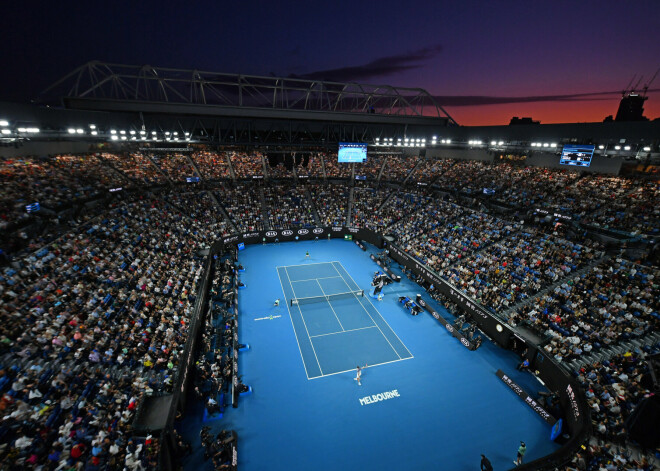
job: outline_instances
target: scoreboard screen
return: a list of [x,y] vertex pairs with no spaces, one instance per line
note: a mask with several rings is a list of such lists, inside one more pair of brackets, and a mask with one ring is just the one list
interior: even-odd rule
[[341,163],[353,163],[351,162],[361,163],[365,162],[367,157],[367,145],[360,143],[354,143],[340,142],[338,152],[338,162]]
[[565,165],[589,167],[592,159],[595,147],[594,145],[565,145],[563,148],[560,160],[560,164]]

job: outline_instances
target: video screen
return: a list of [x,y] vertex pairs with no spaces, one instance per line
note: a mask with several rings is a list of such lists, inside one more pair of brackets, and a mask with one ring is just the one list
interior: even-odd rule
[[565,145],[563,148],[560,160],[560,164],[565,165],[589,167],[592,159],[595,147],[594,145]]
[[367,155],[367,145],[359,143],[352,143],[340,142],[338,152],[338,163],[362,163],[366,161]]

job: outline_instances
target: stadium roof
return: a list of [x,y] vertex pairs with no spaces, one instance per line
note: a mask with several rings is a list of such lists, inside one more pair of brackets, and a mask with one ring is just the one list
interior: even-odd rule
[[438,125],[457,124],[425,89],[311,80],[293,77],[276,77],[232,74],[168,68],[114,64],[92,61],[76,69],[46,89],[40,98],[41,102],[62,104],[68,108],[104,111],[144,112],[265,118],[290,118],[293,114],[303,119],[327,120],[329,112],[337,121],[404,121],[408,120]]

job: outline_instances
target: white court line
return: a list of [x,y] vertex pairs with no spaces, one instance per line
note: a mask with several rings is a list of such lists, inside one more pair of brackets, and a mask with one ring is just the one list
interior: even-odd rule
[[[392,332],[397,338],[404,347],[409,354],[413,357],[412,353],[408,350],[406,346],[401,340],[396,333],[391,327],[388,322],[384,319],[378,310],[373,304],[368,296],[367,299],[372,306],[381,318],[388,326]],[[359,289],[359,286],[347,271],[344,269],[351,280]],[[359,298],[356,296],[360,304],[370,317],[371,319],[371,316],[366,309],[362,304]],[[342,275],[336,267],[335,267],[334,263],[342,263],[338,262],[332,262],[333,266],[340,276]],[[350,289],[345,280],[344,281]],[[374,324],[378,325],[375,322]],[[373,322],[373,317],[372,320]],[[382,334],[382,329],[381,332]],[[387,336],[386,339],[387,341]],[[388,342],[389,344],[389,339]]]
[[[309,378],[309,380],[312,380],[330,376],[344,373],[349,372],[356,371],[356,369],[348,369],[350,370],[346,370],[327,374],[320,376]],[[413,358],[412,355],[411,357],[403,358],[386,362],[369,365],[368,368],[374,367],[397,362],[408,360]]]
[[[312,341],[311,340],[309,332],[301,309],[299,305],[298,306],[299,312],[304,325],[311,345],[318,365],[320,370],[321,374],[323,374],[323,372],[319,361]],[[284,269],[290,284],[294,298],[297,298],[296,294],[295,296],[295,291],[292,284],[286,268],[285,266]],[[301,354],[302,356],[302,352],[301,350]]]
[[307,266],[323,264],[330,264],[334,262],[319,262],[317,263],[309,263],[296,265],[278,266],[275,268],[284,268],[300,266]]
[[347,332],[349,332],[361,330],[373,328],[378,326],[373,325],[375,326],[370,326],[359,328],[346,330],[335,332],[325,334],[321,334],[313,336],[310,336],[310,338],[314,338],[324,336],[339,334]]
[[[384,334],[373,318],[368,311],[360,301],[357,295],[355,297],[358,301],[361,307],[363,308],[374,324],[379,330],[390,346],[398,357],[401,359],[401,357],[393,346],[389,340]],[[351,289],[345,279],[344,282],[349,290]],[[341,274],[338,270],[333,263],[333,266],[337,272],[337,273],[341,275]],[[357,284],[355,285],[359,287]],[[355,283],[354,279],[353,282]]]
[[[336,312],[332,306],[328,298],[326,297],[326,301],[331,309],[343,331],[345,330],[338,317]],[[326,295],[319,281],[317,280],[316,280],[324,296],[327,296]],[[299,309],[300,309],[300,305],[298,304]],[[302,315],[302,310],[301,313]]]
[[310,281],[322,279],[340,278],[342,277],[336,276],[333,276],[329,277],[322,277],[309,279],[299,280],[293,280],[292,283],[295,282]]
[[[278,278],[280,282],[282,289],[283,294],[285,298],[285,302],[289,315],[294,333],[299,349],[300,355],[301,353],[301,358],[308,381],[310,378],[307,371],[304,359],[294,324],[293,323],[292,314],[289,308],[289,304],[286,296],[281,277],[278,270],[276,270],[278,274]],[[311,344],[311,338],[310,341]]]

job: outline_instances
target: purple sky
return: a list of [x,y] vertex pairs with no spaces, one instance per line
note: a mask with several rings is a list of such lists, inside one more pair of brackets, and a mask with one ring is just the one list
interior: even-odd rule
[[[601,121],[607,114],[616,114],[619,94],[634,75],[644,75],[643,86],[660,66],[660,1],[526,1],[474,2],[419,1],[406,3],[390,1],[278,2],[159,2],[144,0],[137,2],[12,2],[2,7],[0,60],[4,68],[0,78],[0,99],[26,101],[72,69],[92,59],[138,65],[146,64],[234,73],[292,75],[424,88],[441,98],[448,112],[461,124],[507,124],[512,115],[530,116],[543,122]],[[646,115],[652,119],[660,116],[660,93],[653,91],[646,105]],[[613,91],[587,100],[559,96]],[[517,100],[494,100],[503,104],[491,104],[491,97],[523,97]],[[660,90],[660,76],[650,88]],[[527,97],[551,96],[542,100]]]

